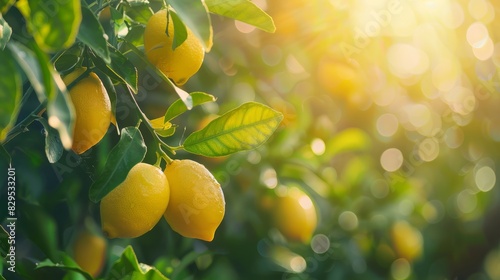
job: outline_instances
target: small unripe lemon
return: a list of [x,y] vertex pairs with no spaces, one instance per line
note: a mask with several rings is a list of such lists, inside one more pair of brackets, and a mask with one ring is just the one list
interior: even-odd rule
[[148,21],[144,33],[144,50],[149,61],[168,77],[172,79],[177,85],[182,85],[201,68],[205,52],[201,43],[187,26],[187,38],[183,43],[172,50],[174,35],[174,25],[170,16],[168,22],[168,36],[167,33],[167,10],[161,10],[153,15]]
[[171,164],[166,167],[165,172],[170,185],[170,201],[164,215],[165,218],[174,231],[186,237],[199,239],[207,241],[212,241],[216,230],[222,221],[225,211],[225,202],[223,193],[220,185],[213,176],[203,165],[191,160],[174,160]]
[[[77,82],[69,91],[70,97],[75,109],[75,122],[73,134],[73,143],[72,148],[77,154],[81,154],[95,145],[104,137],[111,122],[111,116],[112,116],[110,99],[104,86],[99,78],[95,73],[91,72],[88,76]],[[85,72],[87,68],[79,68],[62,78],[67,87]]]
[[132,238],[140,236],[152,229],[161,218],[169,202],[170,193],[169,188],[169,184],[163,172],[157,167],[144,163],[137,163],[129,172],[125,180],[102,199],[100,206],[102,228],[105,234],[110,238]]
[[84,270],[90,274],[95,277],[99,275],[104,265],[106,253],[107,244],[105,239],[101,236],[94,234],[87,230],[83,230],[77,234],[73,247],[73,254],[75,262]]
[[288,190],[286,195],[277,199],[273,214],[274,222],[276,227],[284,236],[290,240],[306,243],[311,239],[317,224],[317,216],[314,204],[310,198],[298,188],[293,187]]

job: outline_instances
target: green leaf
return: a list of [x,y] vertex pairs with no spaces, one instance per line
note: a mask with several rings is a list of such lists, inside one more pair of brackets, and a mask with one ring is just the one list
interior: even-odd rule
[[183,22],[193,33],[196,36],[200,39],[206,51],[209,52],[213,44],[213,34],[212,27],[207,7],[202,0],[171,0],[167,2],[172,6],[179,17]]
[[9,238],[10,236],[4,228],[0,224],[0,257],[3,258],[9,253],[10,244],[9,243]]
[[82,7],[82,21],[79,30],[77,38],[88,46],[93,50],[96,55],[103,59],[103,61],[107,64],[111,63],[110,53],[107,44],[107,42],[104,36],[104,31],[99,21],[91,10],[86,7]]
[[275,32],[276,28],[272,19],[270,16],[252,2],[247,0],[233,0],[229,1],[225,0],[205,0],[205,4],[206,4],[210,12],[247,23],[267,32]]
[[80,0],[51,1],[39,0],[31,0],[27,1],[20,1],[18,6],[26,20],[28,26],[37,44],[46,52],[54,52],[71,46],[75,41],[78,31],[80,23],[82,18]]
[[72,258],[65,253],[63,252],[58,252],[57,260],[58,259],[62,261],[56,262],[56,263],[49,259],[46,259],[38,263],[35,269],[53,268],[58,269],[62,269],[68,271],[72,271],[77,272],[84,277],[84,279],[92,280],[94,279],[89,273],[85,271],[81,268],[78,265]]
[[83,53],[84,48],[82,44],[75,44],[70,48],[66,50],[54,61],[54,65],[57,71],[63,74],[67,74],[68,73],[79,63]]
[[41,117],[37,119],[44,127],[45,131],[45,151],[47,158],[50,163],[54,163],[58,161],[61,157],[63,153],[63,147],[57,130],[50,126],[45,118]]
[[341,153],[347,152],[362,151],[367,149],[371,146],[371,141],[368,135],[362,130],[358,128],[349,128],[342,131],[329,140],[326,144],[325,152],[322,156],[326,158],[330,158],[335,156]]
[[0,51],[4,49],[10,39],[10,37],[12,33],[12,29],[4,19],[3,18],[1,13],[0,15]]
[[40,102],[44,102],[48,94],[46,92],[47,89],[51,90],[51,86],[46,87],[44,84],[45,80],[42,72],[40,63],[37,58],[36,54],[31,50],[25,46],[19,43],[12,41],[14,42],[9,43],[8,47],[11,51],[12,56],[26,75]]
[[208,250],[204,250],[206,251],[200,252],[192,251],[182,258],[181,262],[177,265],[171,275],[170,275],[172,279],[177,279],[176,277],[182,272],[186,270],[189,265],[194,262],[198,258],[202,256],[211,254],[212,253]]
[[[188,110],[188,109],[185,104],[181,99],[178,99],[170,105],[165,114],[164,121],[165,122],[167,122],[182,114],[183,113]],[[192,105],[193,107],[199,105],[209,102],[213,102],[217,99],[212,95],[202,92],[192,92],[190,94],[192,101]]]
[[124,5],[125,14],[132,20],[138,23],[145,24],[146,24],[149,19],[153,14],[153,12],[150,7],[148,1],[128,1],[123,3]]
[[212,157],[228,155],[240,151],[253,149],[266,142],[276,129],[283,118],[282,114],[262,104],[254,102],[248,102],[232,110],[210,122],[206,127],[189,135],[185,141],[183,147],[188,152],[200,155]]
[[70,149],[72,145],[73,125],[75,118],[74,108],[72,103],[69,97],[63,82],[59,75],[54,73],[52,78],[56,81],[57,89],[54,98],[51,99],[47,105],[48,122],[50,126],[58,130],[60,138],[62,144],[65,149]]
[[149,61],[147,60],[142,52],[138,50],[136,46],[129,42],[125,41],[127,47],[129,47],[132,52],[133,53],[151,70],[156,74],[168,85],[178,94],[181,99],[186,105],[187,108],[190,109],[193,107],[192,103],[192,99],[191,97],[187,92],[176,86],[174,84],[169,78],[154,65]]
[[98,179],[94,182],[90,188],[89,197],[94,203],[99,201],[117,186],[124,181],[128,173],[133,166],[142,161],[146,153],[146,147],[141,133],[137,127],[127,127],[122,129],[121,137],[118,143],[111,151],[106,161],[105,166]]
[[149,266],[138,262],[137,258],[132,248],[129,244],[125,249],[121,256],[112,266],[105,280],[125,279],[142,280],[169,280],[163,274],[154,267]]
[[174,134],[176,129],[176,126],[169,122],[164,122],[164,118],[160,117],[149,121],[151,125],[157,134],[163,137],[168,137]]
[[2,65],[0,68],[0,141],[3,141],[6,137],[10,129],[15,122],[19,109],[20,99],[22,92],[21,78],[9,50],[0,50],[0,60]]
[[10,164],[12,161],[12,159],[10,155],[1,143],[0,146],[0,158],[2,158],[4,159],[6,164]]
[[0,0],[0,12],[4,14],[5,14],[10,7],[15,3],[15,0]]
[[[17,225],[21,231],[16,232],[20,235],[24,235],[25,238],[37,245],[46,256],[52,259],[56,259],[57,255],[57,244],[58,236],[57,225],[53,217],[47,214],[44,208],[37,205],[26,203],[20,203],[19,207],[16,203],[17,208],[19,212],[18,221],[21,221],[15,225]],[[15,202],[22,202],[19,199]]]
[[100,57],[93,55],[92,58],[93,61],[100,70],[109,76],[113,79],[121,82],[128,85],[132,89],[135,94],[138,90],[138,84],[137,70],[132,62],[127,58],[119,51],[113,47],[109,45],[111,61],[109,65]]
[[168,24],[172,24],[174,25],[174,29],[172,49],[174,50],[184,42],[187,38],[187,31],[186,27],[182,21],[175,12],[171,11],[170,12],[172,22]]

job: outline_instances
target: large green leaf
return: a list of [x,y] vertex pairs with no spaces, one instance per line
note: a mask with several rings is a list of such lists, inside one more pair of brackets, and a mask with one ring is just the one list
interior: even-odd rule
[[72,103],[65,88],[62,80],[58,74],[54,73],[52,78],[56,81],[57,89],[54,98],[51,99],[47,105],[48,122],[50,126],[58,130],[60,138],[62,144],[65,149],[70,149],[72,145],[73,125],[75,118],[74,108]]
[[[165,114],[164,121],[165,122],[167,122],[187,111],[188,109],[184,102],[180,99],[178,99],[170,105]],[[192,101],[192,105],[193,107],[204,103],[211,102],[215,101],[216,99],[214,96],[206,93],[200,92],[192,92],[190,94]]]
[[45,151],[47,158],[50,163],[54,163],[58,161],[61,157],[63,153],[63,147],[59,135],[58,131],[49,125],[46,119],[41,117],[36,119],[44,126],[45,132],[44,130],[45,136]]
[[113,47],[109,45],[110,55],[111,59],[111,63],[107,64],[101,57],[97,56],[93,56],[92,59],[98,68],[113,79],[121,82],[128,85],[132,89],[135,94],[138,90],[137,80],[138,82],[137,70],[132,62],[119,51]]
[[97,180],[91,185],[89,196],[94,203],[99,201],[117,186],[124,181],[128,173],[133,166],[142,161],[146,153],[146,147],[141,133],[137,127],[127,127],[122,129],[121,133],[121,137],[118,143],[111,151],[106,161],[104,169]]
[[5,13],[15,2],[15,0],[0,0],[0,11],[1,13]]
[[241,21],[254,26],[267,32],[274,32],[276,28],[272,19],[270,16],[252,2],[247,0],[233,0],[229,1],[225,0],[205,0],[205,4],[206,4],[210,12]]
[[213,42],[213,33],[210,18],[208,14],[208,10],[206,6],[203,1],[199,0],[171,0],[167,2],[172,6],[179,17],[184,23],[201,41],[205,48],[207,52],[211,49]]
[[283,118],[282,114],[262,104],[254,102],[250,102],[242,105],[234,110],[230,111],[209,123],[206,127],[189,135],[185,141],[183,146],[185,150],[192,153],[211,157],[228,155],[239,151],[253,149],[264,143],[272,134],[277,128]]
[[105,63],[109,64],[111,61],[110,54],[104,34],[104,30],[96,17],[92,11],[86,7],[82,7],[82,22],[80,26],[77,38],[88,46],[93,50],[96,55],[103,59]]
[[12,29],[4,19],[3,18],[1,13],[0,16],[0,51],[4,49],[7,43],[10,39],[10,37],[12,33]]
[[[174,30],[172,48],[174,50],[179,46],[187,39],[187,35],[188,35],[186,27],[182,21],[175,12],[171,11],[170,13],[172,21],[172,22],[168,24],[174,24]],[[166,34],[170,36],[172,35],[168,34]]]
[[82,19],[80,0],[51,1],[39,0],[29,0],[27,1],[19,1],[18,6],[21,11],[36,42],[45,52],[54,52],[71,46],[74,42],[76,38],[81,20]]
[[112,266],[106,278],[105,279],[109,280],[122,279],[145,280],[169,280],[163,274],[154,267],[149,266],[138,262],[137,258],[132,248],[129,244],[125,249],[121,256]]
[[46,269],[44,268],[62,269],[68,271],[73,271],[79,273],[84,279],[93,280],[94,278],[87,272],[80,268],[76,262],[69,256],[66,253],[62,252],[57,252],[57,256],[58,262],[54,262],[50,259],[46,259],[40,262],[36,265],[36,269]]
[[0,141],[4,140],[17,117],[20,99],[22,92],[21,78],[16,68],[15,62],[14,62],[9,50],[0,50],[0,59],[1,63],[0,72]]

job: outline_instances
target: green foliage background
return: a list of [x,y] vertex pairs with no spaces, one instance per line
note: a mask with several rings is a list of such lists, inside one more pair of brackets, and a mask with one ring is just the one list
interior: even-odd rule
[[[163,6],[163,1],[58,1],[1,1],[0,34],[0,123],[2,142],[0,153],[1,205],[6,205],[5,178],[10,159],[17,172],[17,274],[8,273],[6,261],[1,264],[4,279],[93,279],[74,263],[71,246],[76,232],[84,226],[99,233],[98,201],[122,179],[118,178],[103,183],[102,177],[114,163],[107,164],[109,154],[123,154],[152,164],[156,162],[158,139],[155,135],[166,136],[166,146],[181,147],[173,158],[190,158],[205,164],[223,186],[227,212],[213,242],[208,243],[181,237],[162,219],[153,230],[138,238],[110,240],[102,279],[342,279],[498,279],[500,227],[498,220],[500,197],[496,176],[498,169],[498,55],[483,60],[476,58],[466,40],[469,25],[477,21],[485,24],[493,41],[498,40],[498,4],[485,0],[494,18],[480,17],[469,1],[455,1],[463,13],[462,24],[451,27],[414,1],[403,2],[403,12],[410,10],[422,25],[432,25],[447,44],[428,34],[430,45],[438,45],[435,56],[430,54],[426,70],[403,77],[387,57],[390,47],[399,43],[411,45],[415,34],[395,35],[388,31],[402,15],[393,14],[388,24],[378,21],[375,15],[397,1],[374,1],[371,5],[357,1],[203,1],[167,1],[176,11],[181,23],[193,30],[209,50],[202,68],[181,90],[145,62],[141,49],[144,26],[152,12]],[[111,96],[119,129],[110,128],[103,141],[80,157],[64,149],[71,134],[72,111],[54,68],[64,74],[84,59],[93,61]],[[263,105],[248,102],[260,102],[283,114],[267,110],[278,129],[267,133],[249,147],[227,147],[213,154],[202,141],[216,134],[217,121],[206,127],[207,117],[211,117],[254,104],[251,110],[259,110]],[[289,241],[275,228],[271,219],[273,202],[283,190],[296,185],[313,199],[319,218],[318,226],[309,245]],[[460,85],[469,90],[475,103],[468,112],[450,100],[459,95],[455,88],[444,90],[436,80],[440,55],[450,54]],[[422,235],[422,254],[412,261],[402,257],[390,232],[397,221],[405,221]],[[320,78],[322,63],[340,64],[353,71],[355,86],[339,86],[333,91]],[[389,149],[397,149],[403,157],[399,168],[388,170],[381,155]],[[384,116],[396,117],[396,132],[387,134],[380,127]],[[164,127],[136,126],[138,119],[164,118]],[[381,30],[369,39],[358,37],[375,21]],[[98,21],[98,13],[110,4],[112,21]],[[138,145],[135,156],[127,154],[126,138]],[[48,107],[42,118],[29,115],[41,105]],[[363,6],[369,16],[363,21],[355,21]],[[329,75],[332,83],[344,79],[343,72]],[[47,119],[54,116],[61,120],[59,126],[50,126]],[[236,150],[256,149],[216,158]],[[444,11],[450,10],[447,1],[440,1]],[[2,206],[0,220],[5,221],[7,214]],[[180,43],[185,35],[180,31],[175,34]],[[422,115],[412,109],[421,107],[426,113]],[[124,175],[131,166],[122,165]],[[433,121],[417,125],[428,117]],[[135,100],[143,112],[136,111]],[[141,151],[142,142],[149,149]],[[234,18],[248,24],[235,23]]]

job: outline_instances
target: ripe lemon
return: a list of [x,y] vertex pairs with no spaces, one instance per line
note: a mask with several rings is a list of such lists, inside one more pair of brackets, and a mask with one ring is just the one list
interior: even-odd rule
[[273,214],[274,222],[277,228],[284,236],[290,240],[306,243],[311,239],[317,224],[317,216],[314,204],[310,198],[306,194],[296,187],[291,187],[288,191],[286,195],[282,197],[278,197]]
[[172,49],[174,34],[174,27],[170,16],[168,23],[168,37],[166,33],[167,25],[167,10],[161,10],[153,15],[148,21],[144,33],[144,47],[148,60],[153,64],[168,77],[172,79],[177,85],[182,85],[201,68],[204,57],[204,49],[201,43],[188,27],[187,29],[187,37],[185,41],[173,51]]
[[417,258],[422,254],[423,240],[422,236],[419,230],[413,227],[405,221],[398,221],[391,227],[391,235],[393,244],[397,253],[399,257],[406,258],[409,262]]
[[103,267],[105,260],[107,244],[105,239],[98,235],[94,234],[87,230],[81,230],[78,234],[73,245],[73,253],[74,259],[79,266],[90,274],[95,277],[99,275]]
[[327,90],[330,94],[341,97],[348,97],[349,95],[356,94],[361,88],[362,82],[360,76],[354,68],[348,65],[341,63],[335,62],[325,59],[320,62],[318,66],[317,78],[321,86]]
[[[73,135],[73,143],[72,148],[77,154],[81,154],[95,145],[103,138],[106,133],[111,121],[111,102],[104,86],[101,81],[95,73],[90,73],[89,75],[78,82],[70,89],[69,94],[75,109],[75,123]],[[68,86],[86,71],[86,68],[79,68],[62,78],[64,83]]]
[[100,206],[102,228],[105,234],[110,238],[132,238],[137,237],[151,230],[161,218],[167,207],[170,195],[169,184],[161,169],[145,163],[137,163],[130,171],[124,181],[102,199]]
[[167,221],[174,231],[186,237],[199,239],[207,241],[212,241],[216,230],[222,221],[225,211],[225,202],[223,193],[220,185],[213,176],[203,165],[191,160],[174,160],[171,164],[166,167],[165,172],[170,185],[170,201],[164,216]]

